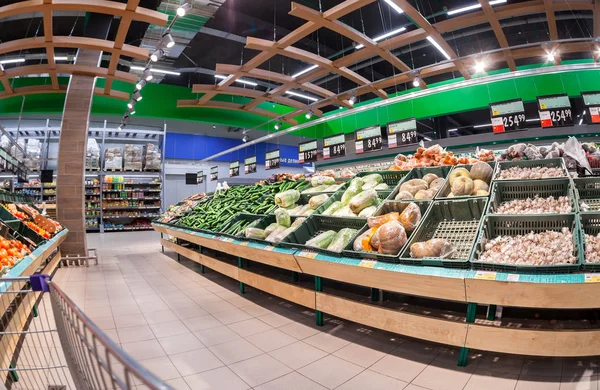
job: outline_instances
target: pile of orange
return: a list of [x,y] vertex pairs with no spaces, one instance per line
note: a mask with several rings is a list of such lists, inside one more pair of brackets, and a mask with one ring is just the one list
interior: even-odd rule
[[0,236],[0,266],[5,266],[12,267],[17,261],[21,259],[25,256],[30,253],[30,250],[21,242],[17,240],[9,240]]

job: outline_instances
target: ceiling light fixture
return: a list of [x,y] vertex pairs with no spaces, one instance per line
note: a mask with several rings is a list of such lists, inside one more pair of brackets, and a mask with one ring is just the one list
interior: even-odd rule
[[161,38],[157,46],[158,47],[162,47],[171,48],[175,46],[175,42],[172,36],[169,32],[166,32]]
[[[481,8],[481,4],[475,4],[468,6],[449,11],[447,13],[448,16],[451,16],[460,13],[472,10]],[[488,2],[491,6],[507,2],[507,0],[495,0]]]
[[[179,75],[182,73],[178,72],[172,71],[155,68],[146,68],[139,66],[132,66],[131,65],[130,70],[139,70],[143,71],[148,70],[152,73],[157,73],[175,75]],[[149,81],[151,80],[146,80]]]
[[532,118],[530,119],[526,119],[526,122],[536,122],[541,120],[538,118]]
[[583,123],[583,117],[582,117],[579,122],[579,125],[582,125]]
[[274,127],[276,129],[274,130],[279,130],[281,126],[281,122],[277,122]]
[[454,128],[452,129],[448,129],[448,132],[453,132],[458,131],[458,128]]
[[473,128],[480,128],[493,126],[490,124],[482,124],[480,125],[474,125]]
[[348,101],[348,102],[351,106],[355,106],[354,105],[356,101],[356,96],[354,95],[352,95]]
[[5,64],[21,63],[26,61],[25,58],[13,58],[15,59],[0,60],[0,64],[4,65]]
[[404,12],[398,5],[393,2],[393,0],[384,0],[387,4],[399,14],[405,13]]
[[129,112],[129,116],[131,116],[135,114],[136,113],[135,108],[131,108]]
[[547,55],[547,61],[550,62],[554,62],[554,60],[555,56],[553,52],[549,52]]
[[[235,82],[236,82],[247,85],[253,86],[257,86],[258,84],[254,82],[249,81],[244,79],[236,79]],[[218,75],[214,75],[215,78],[224,80],[229,76]]]
[[433,140],[429,137],[424,135],[422,135],[423,139],[428,140],[426,141],[431,141]]
[[308,121],[309,120],[311,119],[313,114],[311,110],[310,109],[307,113],[306,111],[305,117]]
[[152,62],[156,62],[163,57],[164,53],[165,52],[161,49],[157,49],[150,57],[150,58]]
[[[406,30],[405,26],[400,28],[392,31],[391,31],[375,38],[373,38],[373,41],[378,42],[384,39],[398,34]],[[364,45],[360,44],[355,47],[356,51],[357,50],[364,48]]]
[[316,102],[316,101],[320,100],[319,99],[306,95],[298,93],[291,91],[287,91],[284,93],[290,95]]
[[190,1],[189,0],[186,0],[182,1],[180,6],[177,9],[177,15],[181,17],[185,16],[188,11],[192,8],[192,5]]
[[318,65],[313,65],[291,76],[292,78],[296,78],[304,74],[317,68],[318,68]]
[[132,98],[136,101],[138,102],[142,100],[142,96],[138,90],[134,91]]
[[68,56],[55,56],[54,59],[56,61],[70,61]]
[[127,106],[129,109],[133,109],[133,108],[135,105],[136,101],[133,99],[132,99],[128,102]]
[[150,81],[153,79],[153,75],[151,73],[150,69],[146,68],[145,70],[144,68],[142,75],[142,79],[146,81]]
[[415,77],[412,82],[412,85],[415,87],[419,87],[420,85],[419,81],[420,81],[419,77]]
[[136,85],[136,89],[139,90],[140,90],[145,86],[147,82],[144,80],[140,80]]
[[451,58],[446,52],[431,36],[427,36],[427,40],[448,60],[452,59]]
[[477,60],[475,66],[475,73],[481,73],[485,72],[485,65],[486,65],[484,61],[482,60]]
[[118,126],[118,131],[122,131],[124,127],[124,125],[122,124]]
[[247,143],[249,139],[248,135],[244,135],[244,138],[243,136],[242,140],[245,144],[246,141]]

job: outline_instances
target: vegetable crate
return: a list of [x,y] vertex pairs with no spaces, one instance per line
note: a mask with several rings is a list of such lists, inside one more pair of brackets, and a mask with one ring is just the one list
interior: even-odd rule
[[[579,228],[575,213],[558,215],[537,215],[533,217],[520,215],[487,215],[482,222],[481,229],[475,249],[472,254],[471,261],[473,268],[493,271],[527,273],[569,273],[579,271],[581,259],[581,249],[579,243]],[[479,260],[484,250],[485,244],[491,239],[501,236],[508,236],[525,235],[531,232],[538,233],[549,231],[559,231],[564,227],[568,227],[573,234],[574,254],[576,260],[574,264],[545,265],[541,266],[529,265],[518,265],[484,262]]]
[[[271,224],[276,222],[276,216],[273,214],[265,216],[253,227],[260,229],[264,229],[263,230]],[[247,237],[244,234],[243,239],[245,240],[261,244],[269,245],[280,246],[279,243],[275,243],[262,239]],[[292,223],[298,218],[307,218],[305,217],[299,217],[291,216],[290,218]]]
[[600,213],[589,212],[579,213],[580,231],[580,245],[581,251],[582,269],[585,271],[591,271],[596,272],[600,271],[600,263],[593,263],[587,262],[585,251],[586,240],[585,237],[586,234],[596,236],[600,231]]
[[37,233],[25,224],[11,213],[4,207],[0,207],[0,218],[12,231],[12,235],[16,237],[22,237],[27,240],[31,242],[37,246],[47,240]]
[[[238,213],[237,215],[230,219],[218,228],[216,232],[224,236],[237,239],[240,238],[245,238],[245,227],[264,218],[264,215],[253,214],[243,213]],[[242,232],[241,236],[236,234],[241,231]]]
[[[530,168],[537,167],[555,167],[560,168],[563,172],[563,176],[567,178],[569,177],[566,167],[562,158],[555,158],[551,159],[529,160],[505,161],[499,162],[493,178],[494,181],[506,180],[506,181],[510,180],[514,181],[517,179],[497,179],[502,171],[514,167]],[[535,179],[523,179],[526,180],[537,180]],[[545,180],[550,178],[544,178]]]
[[[430,266],[440,266],[454,268],[468,268],[470,258],[477,236],[481,219],[484,214],[488,198],[472,198],[466,199],[434,201],[420,225],[408,241],[401,253],[399,261],[406,264]],[[413,243],[424,242],[434,238],[445,239],[457,249],[451,258],[437,258],[433,257],[413,258],[410,254],[410,247]]]
[[[345,191],[345,188],[339,190],[333,195],[316,210],[314,214],[316,215],[320,215],[336,201],[340,201]],[[377,191],[378,197],[379,197],[380,205],[388,199],[391,193],[390,191]],[[343,216],[345,217],[332,217],[335,218],[341,218],[360,219],[364,219],[357,216],[355,217],[349,217]]]
[[300,250],[305,250],[315,251],[328,254],[335,256],[341,256],[342,252],[335,252],[313,247],[306,246],[305,243],[316,236],[328,230],[338,231],[344,228],[351,228],[359,230],[366,224],[366,219],[362,218],[340,217],[334,217],[318,215],[312,215],[307,220],[280,242],[280,246],[294,248]]
[[[434,174],[441,178],[446,178],[452,168],[448,166],[440,166],[438,167],[428,167],[414,168],[407,173],[403,178],[400,183],[396,186],[388,198],[388,200],[395,200],[395,198],[398,194],[400,190],[400,186],[404,183],[410,180],[415,179],[421,179],[427,174]],[[429,200],[433,200],[437,194],[437,192],[433,195],[435,196]]]
[[[574,195],[573,186],[569,178],[559,179],[549,179],[529,181],[499,181],[493,183],[490,200],[486,214],[494,214],[498,207],[503,203],[518,199],[521,200],[527,199],[537,195],[542,198],[546,198],[552,196],[556,198],[562,196],[567,196],[571,199],[572,212],[578,212],[578,206]],[[507,214],[496,214],[499,215],[509,215]],[[529,215],[537,215],[535,214],[526,214]]]
[[[406,171],[387,171],[365,172],[361,172],[356,175],[356,177],[362,177],[367,176],[373,174],[378,174],[382,176],[382,183],[387,184],[391,189],[383,191],[390,191],[396,188],[400,183],[411,171],[404,170]],[[384,192],[382,191],[378,190],[378,192]]]
[[[346,247],[343,252],[344,256],[356,258],[362,258],[373,259],[384,262],[397,263],[399,262],[398,258],[405,246],[402,247],[397,254],[393,255],[387,254],[382,254],[375,251],[369,251],[363,250],[357,251],[353,250],[354,240],[371,228],[367,224],[354,236]],[[386,201],[377,212],[375,216],[379,216],[393,212],[397,212],[401,213],[410,203],[414,203],[419,206],[421,213],[421,221],[422,221],[433,201],[426,200],[413,202],[405,200],[401,201]],[[410,240],[411,235],[418,229],[420,222],[412,233],[407,233],[408,240]]]
[[[576,178],[572,180],[575,188],[576,201],[579,211],[600,211],[600,177],[588,177],[584,178]],[[588,207],[584,209],[580,206],[584,202]]]
[[[440,189],[436,195],[435,200],[445,200],[458,199],[479,198],[483,198],[488,199],[491,191],[488,191],[488,196],[467,195],[461,196],[447,197],[451,192],[451,185],[448,179]],[[450,175],[456,168],[464,168],[470,171],[474,164],[461,164],[453,167],[449,173]],[[495,161],[490,162],[486,163],[491,166],[493,172],[492,175],[492,179],[495,175],[495,172],[497,165]],[[489,184],[490,190],[492,186],[492,180]]]
[[[336,193],[320,192],[318,193],[301,194],[299,199],[297,203],[298,206],[301,206],[309,204],[311,198],[320,195],[327,195],[328,199],[324,203],[317,207],[312,214],[321,214],[326,209],[325,205],[331,205],[331,199]],[[304,215],[294,215],[290,214],[290,216],[295,216],[300,217]],[[274,214],[277,209],[276,209],[270,214]],[[342,188],[346,189],[346,184]],[[306,215],[307,218],[309,215]]]

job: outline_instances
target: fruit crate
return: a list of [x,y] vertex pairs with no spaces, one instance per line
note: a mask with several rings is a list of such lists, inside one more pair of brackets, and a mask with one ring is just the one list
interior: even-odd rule
[[382,182],[388,185],[390,189],[384,190],[378,190],[378,192],[393,191],[403,180],[411,172],[409,169],[404,171],[385,171],[365,172],[361,172],[356,175],[356,177],[362,177],[367,176],[373,174],[378,174],[382,176]]
[[[482,222],[479,237],[471,258],[471,262],[474,269],[506,272],[529,273],[571,273],[580,270],[581,252],[579,238],[579,227],[575,212],[570,214],[538,215],[531,216],[515,215],[487,215]],[[479,260],[481,255],[488,240],[500,236],[508,236],[525,235],[531,232],[538,233],[548,231],[559,231],[566,226],[573,234],[574,254],[576,259],[574,264],[544,265],[540,266],[530,265],[519,265],[483,262]]]
[[341,256],[342,252],[335,252],[324,249],[309,247],[305,245],[307,241],[321,233],[328,230],[333,230],[337,232],[343,228],[352,228],[358,231],[365,225],[367,220],[364,218],[334,217],[318,215],[312,215],[302,224],[280,242],[280,246],[284,247],[293,248],[300,250],[306,250],[315,251],[328,254],[335,256]]
[[225,233],[227,230],[240,221],[247,221],[251,223],[255,221],[258,221],[264,218],[264,215],[245,213],[239,213],[232,218],[231,218],[217,229],[216,229],[215,233],[228,237],[236,239],[246,238],[244,235],[238,236],[234,234],[229,233]]
[[555,179],[559,177],[552,178],[529,179],[498,179],[502,171],[514,167],[530,168],[537,167],[556,167],[561,169],[565,178],[569,177],[563,158],[554,158],[552,159],[529,160],[509,161],[505,161],[499,162],[493,178],[494,181],[523,180],[538,180]]
[[596,236],[600,231],[600,213],[596,212],[585,212],[579,214],[580,230],[580,245],[581,251],[582,269],[585,271],[589,271],[596,272],[600,271],[600,263],[591,263],[587,262],[585,251],[586,240],[585,237],[586,234]]
[[[579,211],[585,212],[586,211],[600,211],[600,177],[586,177],[584,178],[577,178],[573,179],[574,191],[576,198],[576,202]],[[582,202],[588,207],[581,207]]]
[[[407,264],[429,266],[439,266],[453,268],[469,268],[469,260],[475,244],[479,230],[481,220],[484,214],[488,198],[466,198],[464,199],[434,201],[427,213],[423,218],[421,224],[408,241],[400,255],[399,262]],[[446,239],[457,249],[451,258],[438,258],[434,257],[414,258],[410,256],[410,247],[413,243],[424,242],[434,238]]]
[[[512,215],[510,214],[496,214],[496,210],[502,204],[514,200],[523,200],[528,198],[532,198],[537,195],[542,198],[546,198],[550,196],[557,198],[561,196],[568,196],[571,202],[572,212],[577,212],[578,208],[574,193],[573,186],[568,178],[549,179],[530,181],[501,181],[493,183],[490,200],[486,214],[491,215]],[[545,215],[543,214],[518,214],[521,215]],[[548,213],[547,215],[559,215],[555,213]]]
[[[421,179],[427,174],[431,173],[437,175],[438,177],[446,179],[448,175],[452,168],[448,166],[441,166],[439,167],[428,167],[414,168],[407,172],[409,172],[396,187],[392,192],[388,198],[388,200],[394,200],[400,190],[400,186],[404,183],[410,180],[415,179]],[[439,189],[431,199],[422,199],[430,201],[433,200],[439,191]]]
[[[340,201],[346,189],[339,190],[317,209],[313,215],[320,215],[336,201]],[[391,191],[377,191],[380,202],[378,208],[390,197]],[[345,216],[343,217],[333,217],[336,218],[344,218],[365,219],[357,216],[353,217],[349,217]]]
[[11,234],[16,237],[22,237],[37,246],[46,241],[46,238],[40,235],[7,210],[6,208],[0,206],[0,220],[4,222],[11,230]]
[[[357,251],[353,250],[353,246],[355,239],[361,235],[370,228],[367,223],[361,230],[360,229],[343,251],[344,256],[358,258],[374,259],[380,261],[393,263],[397,263],[399,262],[398,258],[405,246],[400,249],[397,254],[393,255],[389,254],[381,254],[375,251]],[[406,234],[409,241],[413,233],[418,229],[432,202],[428,200],[416,201],[398,200],[400,201],[386,201],[378,211],[375,216],[387,214],[393,212],[397,212],[401,213],[410,203],[414,203],[419,206],[421,213],[421,219],[419,223],[412,232]]]
[[[254,227],[260,229],[264,229],[271,224],[276,222],[276,218],[274,214],[270,214],[263,217]],[[270,242],[265,239],[260,239],[248,237],[244,235],[243,239],[247,241],[253,242],[261,244],[279,246],[279,243]],[[290,217],[292,224],[299,218],[309,218],[307,217],[298,217],[292,216]]]
[[[470,195],[447,197],[451,192],[451,188],[449,180],[447,180],[437,194],[435,200],[448,200],[455,199],[482,198],[489,198],[489,194],[491,193],[492,182],[488,183],[489,188],[487,196],[481,195]],[[462,164],[453,167],[449,174],[449,175],[458,168],[464,168],[470,171],[474,164]],[[490,162],[485,162],[492,167],[492,178],[495,176],[495,172],[497,165],[495,161]]]

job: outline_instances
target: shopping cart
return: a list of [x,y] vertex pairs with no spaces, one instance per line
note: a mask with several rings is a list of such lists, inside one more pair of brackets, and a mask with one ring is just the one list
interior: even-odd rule
[[28,277],[10,278],[0,278],[0,390],[51,390],[132,389],[142,385],[153,390],[171,390],[171,388],[134,361],[89,320],[64,292],[45,275],[37,275]]

